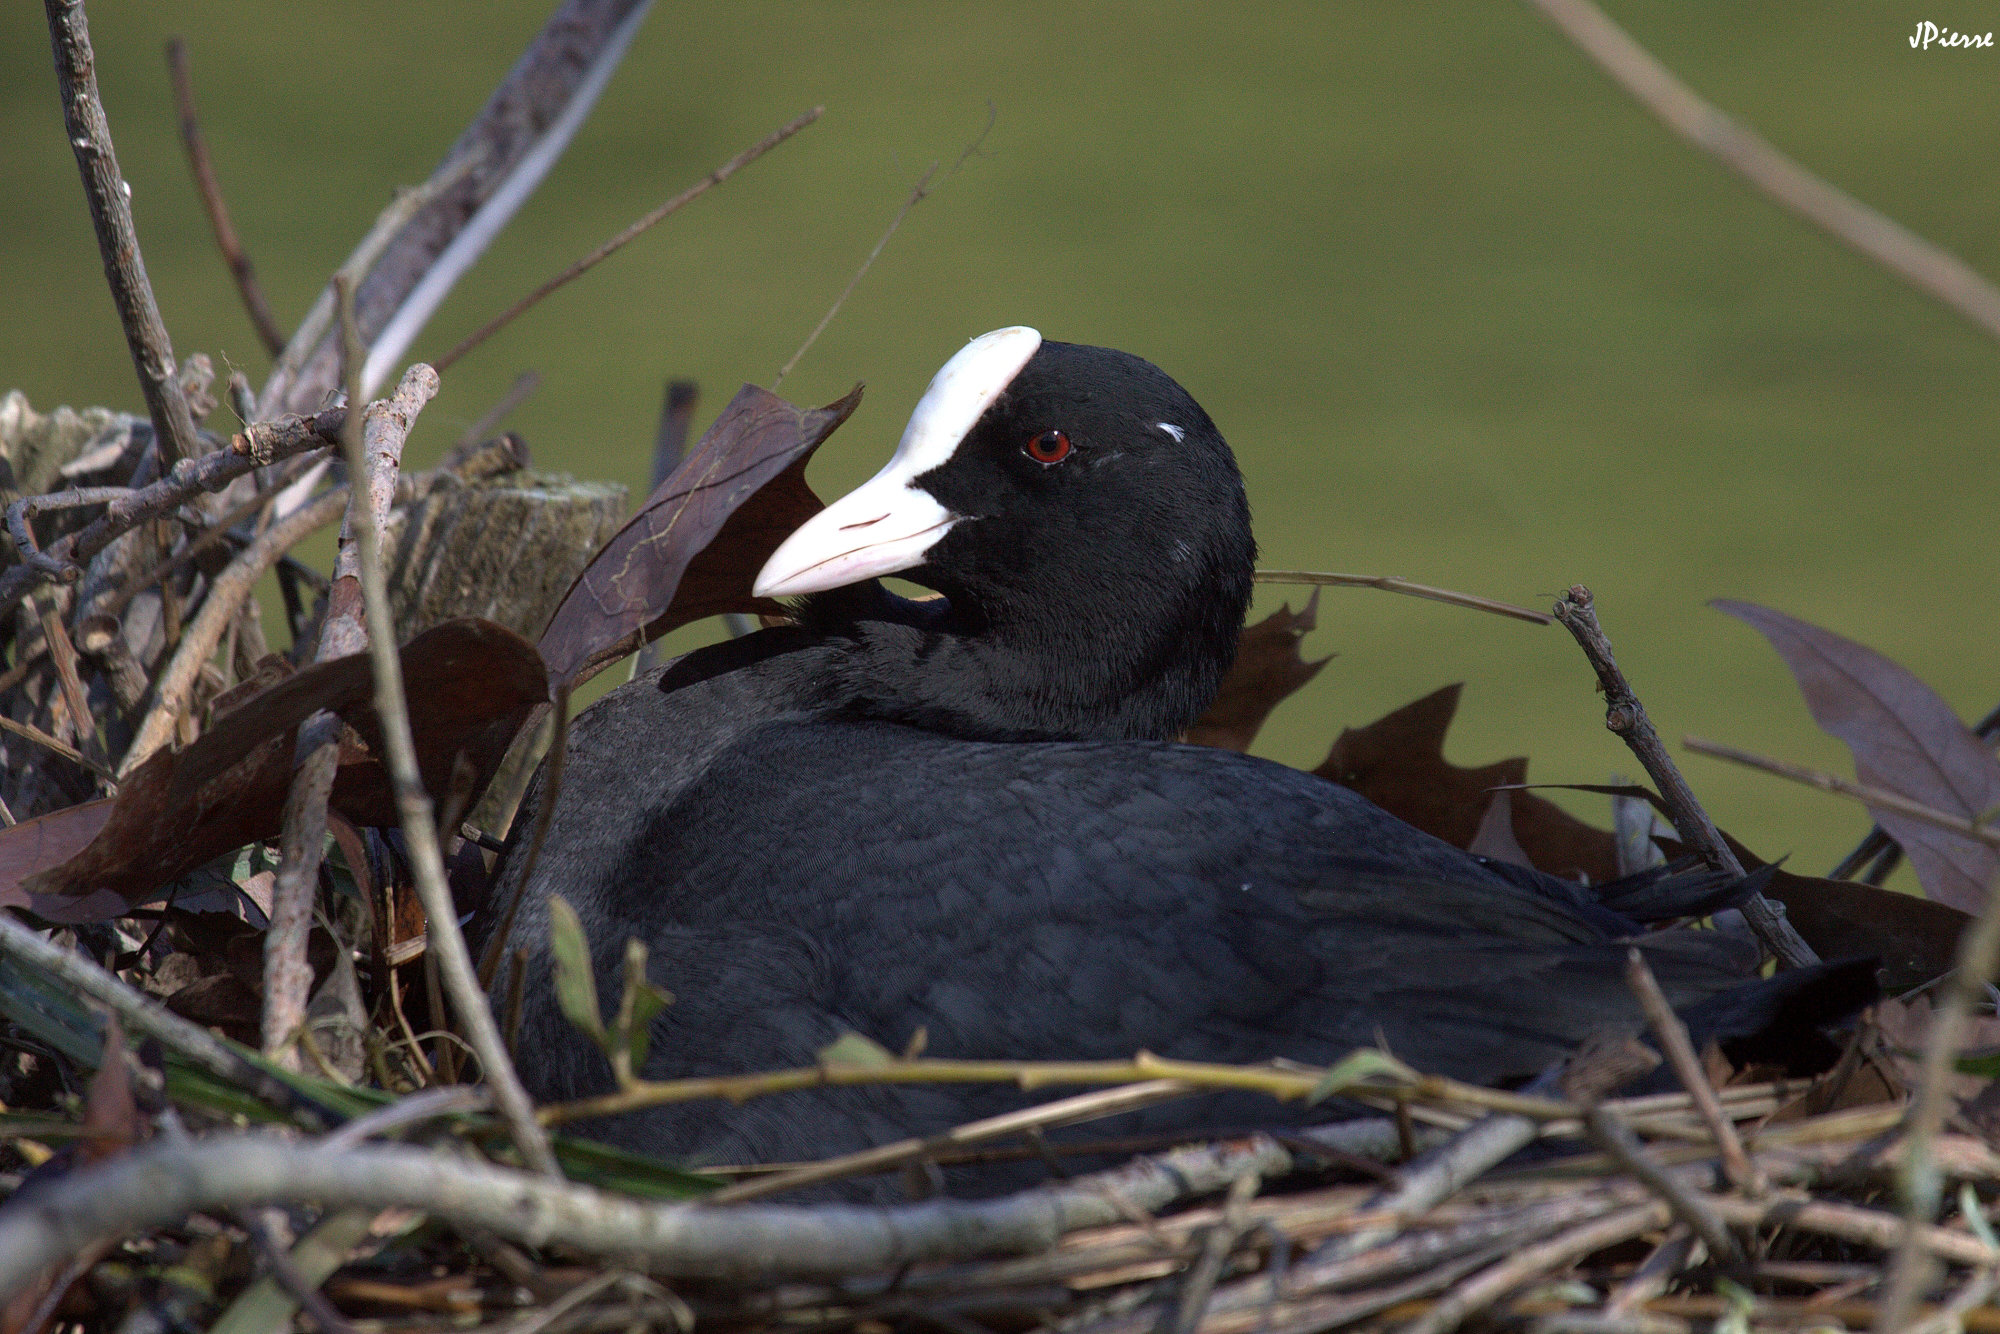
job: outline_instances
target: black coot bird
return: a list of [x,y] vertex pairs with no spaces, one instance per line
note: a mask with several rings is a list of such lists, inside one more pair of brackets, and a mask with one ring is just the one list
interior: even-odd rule
[[[1113,1058],[1144,1050],[1195,1060],[1328,1062],[1375,1043],[1421,1068],[1490,1083],[1532,1075],[1596,1028],[1636,1015],[1621,978],[1627,939],[1640,931],[1618,901],[1553,878],[1490,865],[1402,823],[1344,787],[1270,762],[1174,741],[1210,703],[1231,660],[1251,590],[1254,549],[1244,489],[1230,450],[1205,412],[1174,380],[1136,355],[1051,341],[1018,326],[977,338],[939,370],[885,469],[790,536],[759,575],[759,594],[804,596],[796,623],[698,651],[615,691],[575,720],[560,797],[512,937],[529,955],[519,1053],[532,1092],[550,1100],[607,1090],[606,1060],[561,1017],[549,980],[546,896],[562,894],[582,917],[611,996],[627,936],[645,941],[653,979],[678,998],[654,1023],[645,1074],[658,1078],[799,1066],[849,1030],[899,1050],[922,1028],[931,1055],[977,1058]],[[599,1125],[604,1138],[696,1161],[793,1160],[929,1132],[1019,1103],[1015,1089],[950,1085],[837,1090],[656,1108]],[[1670,996],[1723,1036],[1754,1030],[1786,1006],[1755,979],[1755,952],[1717,932],[1659,931],[1642,942]],[[1144,1115],[1143,1129],[1280,1122],[1309,1114],[1245,1096],[1169,1104]],[[1712,909],[1713,883],[1620,888],[1655,919]],[[519,831],[506,852],[496,902],[511,898],[523,861]],[[906,601],[875,582],[894,572],[944,596]]]

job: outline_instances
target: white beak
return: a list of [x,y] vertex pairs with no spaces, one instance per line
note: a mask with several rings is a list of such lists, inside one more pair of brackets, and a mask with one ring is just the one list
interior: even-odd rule
[[752,586],[755,597],[774,597],[820,592],[918,566],[929,549],[962,517],[951,513],[915,481],[947,462],[961,441],[1033,356],[1043,340],[1035,329],[1013,325],[973,339],[941,368],[917,405],[892,458],[878,474],[801,526],[773,552]]

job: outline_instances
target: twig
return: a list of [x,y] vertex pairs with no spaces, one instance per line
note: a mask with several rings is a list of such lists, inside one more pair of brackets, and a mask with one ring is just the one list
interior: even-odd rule
[[[1732,1227],[1753,1228],[1780,1225],[1807,1232],[1858,1242],[1887,1251],[1898,1246],[1909,1232],[1907,1223],[1895,1214],[1845,1204],[1815,1200],[1796,1192],[1781,1192],[1755,1202],[1731,1196],[1709,1196],[1709,1203]],[[2000,1265],[2000,1253],[1970,1234],[1931,1224],[1924,1224],[1914,1230],[1919,1248],[1954,1263],[1980,1267]]]
[[1696,1260],[1698,1241],[1689,1229],[1683,1226],[1672,1229],[1640,1264],[1609,1296],[1604,1309],[1605,1315],[1615,1318],[1626,1316],[1664,1291],[1674,1278]]
[[314,1129],[327,1130],[340,1119],[246,1058],[238,1050],[203,1027],[170,1013],[161,1004],[139,993],[88,958],[54,944],[7,913],[0,913],[0,953],[113,1010],[130,1030],[152,1038],[202,1070],[277,1107],[285,1108]]
[[[848,283],[790,359],[778,371],[772,383],[774,392],[831,323],[913,208],[931,193],[931,182],[938,172],[939,164],[934,161],[915,186]],[[988,136],[997,120],[997,106],[989,101],[987,122],[978,134],[966,145],[946,175],[955,175],[965,162],[975,154]]]
[[88,770],[109,781],[115,781],[115,777],[95,761],[85,756],[74,748],[29,723],[20,722],[0,713],[0,729],[17,735],[48,750],[58,756]]
[[466,1085],[450,1085],[425,1090],[402,1097],[367,1115],[356,1118],[319,1142],[320,1149],[335,1150],[351,1148],[375,1137],[432,1119],[485,1111],[491,1107],[491,1096],[487,1089]]
[[1208,1309],[1224,1265],[1246,1230],[1243,1212],[1261,1187],[1262,1179],[1256,1173],[1246,1173],[1231,1184],[1220,1219],[1209,1229],[1199,1254],[1183,1282],[1168,1334],[1195,1334]]
[[211,521],[208,526],[176,550],[165,555],[150,568],[130,580],[107,597],[100,599],[91,614],[116,618],[144,590],[171,576],[194,557],[230,536],[236,525],[272,502],[272,496],[267,492],[254,495]]
[[[1956,1101],[1947,1086],[1966,1038],[1973,1005],[1981,1003],[2000,963],[2000,885],[1989,885],[1978,918],[1960,937],[1954,969],[1935,1010],[1922,1057],[1918,1087],[1908,1116],[1899,1182],[1904,1199],[1904,1221],[1875,1328],[1883,1334],[1894,1334],[1906,1325],[1924,1288],[1929,1262],[1923,1231],[1938,1212],[1943,1180],[1933,1153],[1937,1138]],[[2000,833],[1988,832],[1995,846],[2000,846]]]
[[489,438],[500,423],[523,403],[540,386],[542,375],[533,369],[520,373],[497,402],[465,429],[446,455],[447,461],[475,449]]
[[1417,583],[1395,576],[1387,576],[1287,570],[1258,570],[1254,582],[1287,585],[1350,587],[1367,587],[1487,612],[1540,625],[1552,624],[1555,618],[1547,614],[1477,595],[1467,594]]
[[829,325],[889,242],[911,210],[930,193],[931,183],[940,166],[934,162],[916,184],[849,282],[793,355],[778,371],[772,383],[774,392]]
[[1019,1134],[1033,1128],[1044,1129],[1114,1115],[1189,1094],[1195,1089],[1179,1081],[1159,1080],[1083,1094],[965,1124],[926,1138],[913,1138],[738,1183],[704,1198],[712,1205],[756,1199],[848,1177],[882,1172],[953,1149]]
[[171,739],[178,719],[188,706],[189,695],[204,665],[213,655],[242,600],[252,592],[258,580],[299,541],[339,518],[346,505],[346,486],[324,492],[310,504],[275,523],[236,556],[211,583],[200,612],[184,630],[172,657],[157,679],[154,702],[119,767],[119,774],[125,777]]
[[[372,354],[362,377],[371,388],[399,369],[411,338],[558,160],[613,75],[651,0],[563,0],[427,181],[405,196],[395,218],[384,217],[344,267],[357,291],[357,321]],[[340,348],[327,336],[335,320],[330,286],[307,317],[260,394],[261,415],[309,408],[340,383]]]
[[0,1211],[0,1300],[93,1239],[171,1223],[194,1211],[290,1200],[311,1200],[324,1209],[406,1207],[534,1246],[555,1242],[586,1254],[636,1257],[664,1275],[759,1279],[859,1273],[985,1254],[1040,1252],[1074,1229],[1120,1222],[1128,1206],[1151,1212],[1182,1198],[1224,1188],[1246,1172],[1274,1178],[1289,1168],[1289,1155],[1265,1137],[1144,1158],[1117,1169],[993,1200],[970,1202],[940,1199],[895,1208],[759,1205],[720,1211],[703,1205],[651,1203],[412,1146],[369,1146],[333,1153],[263,1133],[246,1133],[186,1145],[156,1144],[56,1179],[24,1207]]
[[1522,1285],[1606,1247],[1664,1225],[1672,1215],[1665,1203],[1651,1202],[1585,1224],[1545,1242],[1519,1250],[1504,1261],[1471,1278],[1437,1303],[1429,1312],[1403,1327],[1398,1334],[1448,1334],[1468,1317],[1479,1312]]
[[[1367,1208],[1400,1217],[1416,1216],[1446,1199],[1535,1139],[1539,1128],[1524,1108],[1490,1114],[1403,1168],[1398,1184],[1369,1200]],[[1533,1095],[1558,1087],[1586,1105],[1596,1101],[1636,1073],[1630,1043],[1611,1048],[1586,1042],[1576,1055],[1544,1072],[1524,1092]],[[1394,1233],[1387,1227],[1356,1233],[1321,1248],[1300,1269],[1308,1273],[1350,1258]]]
[[263,947],[261,1031],[263,1055],[292,1069],[300,1069],[296,1045],[305,1026],[314,973],[307,954],[327,828],[327,807],[337,772],[341,722],[337,716],[321,709],[299,725],[295,735],[293,769],[282,813],[279,860]]
[[[56,672],[60,689],[79,751],[86,755],[97,749],[95,720],[77,669],[77,655],[61,619],[52,603],[43,597],[35,599],[40,622]],[[86,765],[96,774],[110,781],[110,775],[103,765],[91,758]]]
[[[1844,1327],[1856,1329],[1872,1325],[1880,1310],[1877,1302],[1861,1300],[1821,1300],[1752,1296],[1745,1311],[1741,1299],[1714,1294],[1674,1294],[1651,1299],[1644,1308],[1649,1313],[1685,1320],[1720,1321],[1741,1311],[1752,1330]],[[2000,1329],[2000,1312],[1976,1305],[1963,1313],[1959,1320],[1967,1334],[1996,1334]],[[1922,1312],[1927,1319],[1943,1316],[1946,1308],[1926,1305]]]
[[1799,166],[1756,133],[1733,120],[1697,95],[1588,0],[1532,0],[1583,52],[1671,130],[1732,169],[1761,192],[1955,310],[1993,336],[2000,336],[2000,290],[1962,261]]
[[1873,807],[1880,807],[1996,848],[2000,848],[2000,825],[1983,824],[1952,813],[1940,811],[1886,789],[1847,780],[1831,774],[1689,735],[1683,738],[1683,746],[1694,753],[1729,761],[1839,795],[1851,797]]
[[139,664],[116,616],[83,617],[76,627],[76,645],[98,670],[112,691],[112,700],[127,721],[138,717],[138,707],[147,694],[146,669]]
[[[1668,1061],[1717,1145],[1725,1175],[1734,1187],[1754,1197],[1761,1194],[1766,1185],[1749,1160],[1731,1118],[1725,1113],[1694,1049],[1685,1023],[1675,1014],[1639,948],[1628,949],[1626,979],[1658,1039]],[[1718,1258],[1732,1252],[1705,1233],[1701,1234]]]
[[[321,708],[297,725],[293,749],[293,770],[282,815],[279,860],[263,951],[262,1042],[265,1057],[296,1068],[314,976],[307,955],[327,831],[328,805],[338,769],[342,722],[333,712]],[[359,532],[385,523],[397,480],[393,465],[386,479],[369,474],[360,464],[364,412],[360,407],[360,365],[364,353],[355,327],[352,281],[342,272],[333,277],[349,408],[340,440],[349,461],[345,517],[333,578],[313,657],[317,664],[358,653],[367,646],[361,606]]]
[[825,107],[816,106],[742,151],[700,181],[641,218],[501,312],[464,339],[435,363],[436,370],[442,373],[492,335],[552,293],[584,273],[647,230],[703,194],[819,118]]
[[[1598,623],[1589,589],[1575,584],[1554,606],[1554,615],[1573,635],[1597,674],[1606,703],[1606,727],[1622,738],[1653,780],[1681,839],[1713,869],[1740,879],[1746,872],[1688,786],[1616,663],[1610,643]],[[1764,944],[1786,967],[1801,967],[1819,962],[1817,955],[1769,900],[1758,892],[1743,902],[1741,911]]]
[[[357,510],[363,517],[360,529],[361,573],[376,691],[376,706],[389,770],[419,896],[427,915],[428,957],[435,959],[454,1008],[479,1059],[498,1110],[524,1160],[539,1173],[561,1177],[545,1131],[535,1119],[533,1105],[512,1064],[486,998],[479,985],[460,930],[439,847],[435,815],[419,771],[395,639],[393,618],[381,564],[380,529],[372,512]],[[370,405],[364,416],[364,450],[349,444],[349,469],[355,477],[389,474],[389,494],[394,495],[393,470],[416,412],[438,391],[437,373],[421,363],[409,369],[393,399]]]
[[322,385],[307,366],[337,322],[338,279],[344,276],[350,285],[357,284],[371,272],[381,257],[413,219],[470,176],[479,164],[477,156],[467,156],[443,167],[420,185],[399,191],[379,213],[374,224],[330,278],[283,350],[255,401],[254,414],[259,418],[274,415],[283,404],[316,402],[339,385],[341,374],[337,357],[333,362],[335,383]]
[[242,1224],[268,1268],[275,1283],[313,1322],[323,1334],[355,1334],[355,1327],[343,1317],[311,1278],[302,1272],[288,1251],[273,1235],[260,1209],[237,1210],[237,1219]]
[[[1364,1049],[1367,1071],[1329,1087],[1328,1075],[1339,1071],[1292,1066],[1240,1065],[1167,1059],[1142,1051],[1129,1060],[1069,1061],[987,1061],[940,1058],[899,1059],[880,1064],[834,1063],[735,1076],[705,1076],[658,1082],[639,1080],[620,1092],[543,1107],[540,1116],[547,1124],[614,1115],[658,1105],[706,1099],[735,1101],[804,1089],[902,1083],[1009,1083],[1025,1090],[1061,1085],[1134,1083],[1159,1079],[1177,1079],[1202,1088],[1252,1090],[1283,1100],[1337,1094],[1358,1100],[1421,1097],[1495,1111],[1527,1121],[1530,1139],[1539,1122],[1574,1120],[1580,1116],[1579,1106],[1566,1100],[1494,1089],[1407,1071],[1387,1057]],[[1403,1070],[1392,1082],[1375,1082],[1385,1069]]]
[[[309,417],[289,416],[253,425],[233,437],[226,449],[176,464],[168,476],[140,489],[113,488],[123,494],[107,503],[105,513],[81,530],[52,542],[42,555],[66,570],[89,562],[123,534],[137,525],[168,514],[194,495],[218,490],[254,469],[336,443],[346,410],[336,407]],[[66,577],[26,563],[0,574],[0,614],[12,609],[22,597],[53,577]]]
[[53,577],[60,579],[73,578],[80,572],[66,562],[43,552],[35,540],[31,524],[33,518],[44,512],[96,506],[127,498],[132,494],[129,488],[112,486],[71,489],[21,497],[8,506],[6,517],[9,533],[23,561],[42,567]]
[[181,136],[194,181],[208,215],[218,248],[231,272],[253,328],[269,355],[275,357],[284,350],[285,342],[254,273],[254,267],[233,226],[199,122],[184,42],[177,36],[167,42],[166,53],[179,119]]
[[1585,1116],[1592,1140],[1636,1179],[1653,1191],[1709,1248],[1711,1254],[1730,1262],[1740,1262],[1743,1250],[1722,1221],[1699,1195],[1689,1190],[1652,1160],[1641,1141],[1624,1123],[1601,1107],[1592,1108]]
[[133,222],[128,187],[119,169],[106,116],[99,94],[83,0],[44,0],[68,136],[80,170],[106,274],[145,399],[163,465],[170,466],[198,454],[196,427],[177,378],[171,343],[147,276]]
[[[543,849],[565,776],[571,711],[571,688],[559,682],[553,689],[549,742],[541,772],[541,785],[535,819],[519,874],[511,876],[512,888],[479,964],[478,979],[482,991],[492,984],[504,946],[511,936],[521,902]],[[510,991],[525,981],[518,966],[509,984]]]

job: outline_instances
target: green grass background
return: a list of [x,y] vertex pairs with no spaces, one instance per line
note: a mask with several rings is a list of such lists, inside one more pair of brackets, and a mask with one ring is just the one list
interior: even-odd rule
[[[421,466],[530,366],[547,378],[515,420],[543,465],[625,481],[641,494],[662,379],[693,375],[705,388],[703,423],[743,380],[770,383],[930,162],[951,160],[997,108],[986,149],[921,205],[783,392],[816,403],[866,379],[868,401],[814,467],[826,495],[875,469],[933,368],[968,336],[1008,322],[1141,352],[1203,400],[1243,459],[1266,564],[1393,573],[1539,606],[1577,580],[1591,584],[1622,661],[1659,724],[1844,771],[1845,752],[1815,731],[1782,666],[1751,631],[1702,606],[1714,595],[1756,599],[1862,640],[1903,661],[1970,717],[2000,696],[1994,611],[1999,348],[1986,336],[1778,209],[1652,123],[1523,4],[661,4],[595,115],[547,184],[446,306],[415,352],[434,357],[516,295],[802,108],[825,102],[824,120],[508,330],[450,376],[411,444]],[[214,250],[177,146],[161,47],[171,33],[188,39],[207,133],[238,225],[287,328],[396,187],[420,181],[546,17],[547,0],[262,3],[101,0],[90,8],[101,78],[158,297],[181,354],[204,349],[261,377],[265,366]],[[1911,51],[1917,18],[1976,32],[1996,26],[1991,9],[1917,10],[1880,3],[1720,5],[1618,0],[1612,14],[1699,90],[1810,167],[1988,272],[2000,273],[2000,50]],[[1595,782],[1635,766],[1602,725],[1585,666],[1565,634],[1370,591],[1329,591],[1310,650],[1341,655],[1266,731],[1263,753],[1310,765],[1334,735],[1453,679],[1470,683],[1449,753],[1465,764],[1526,752],[1538,780]],[[0,6],[0,387],[22,387],[35,403],[139,405],[60,121],[40,6]],[[1720,823],[1799,869],[1823,870],[1864,824],[1830,799],[1691,757],[1686,766]]]

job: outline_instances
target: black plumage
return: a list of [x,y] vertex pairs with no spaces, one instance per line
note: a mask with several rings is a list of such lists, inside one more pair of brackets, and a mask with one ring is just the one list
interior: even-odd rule
[[[1219,432],[1185,390],[1140,358],[1009,330],[980,340],[941,372],[887,470],[787,542],[763,577],[777,592],[810,591],[798,623],[701,650],[613,692],[575,721],[561,794],[511,941],[530,953],[520,1047],[523,1075],[540,1098],[573,1098],[609,1087],[605,1058],[561,1017],[548,984],[546,894],[568,898],[592,937],[602,988],[614,995],[626,936],[646,942],[654,980],[678,998],[654,1024],[646,1074],[656,1078],[802,1065],[847,1030],[899,1049],[922,1027],[930,1055],[1032,1059],[1120,1057],[1142,1049],[1196,1060],[1328,1062],[1377,1042],[1418,1067],[1491,1083],[1530,1076],[1600,1026],[1636,1016],[1621,973],[1639,923],[1568,881],[1488,865],[1399,821],[1345,788],[1274,763],[1171,741],[1208,705],[1230,661],[1248,598],[1254,550],[1241,480]],[[656,1152],[712,1162],[816,1156],[943,1128],[1020,1102],[1008,1087],[908,1085],[657,1108],[600,1126],[605,1136]],[[1754,989],[1756,950],[1717,932],[1665,930],[1640,939],[1670,996],[1723,1038],[1766,1029],[1780,1013],[1805,1035],[1826,1009],[1783,1003],[1810,979]],[[1294,1121],[1314,1113],[1226,1095],[1156,1108],[1127,1124],[1150,1128]],[[1618,888],[1614,902],[1657,919],[1716,905],[1713,881],[1655,879]],[[894,571],[941,592],[942,601],[895,598],[866,576]],[[522,819],[503,863],[499,900],[518,888]]]

